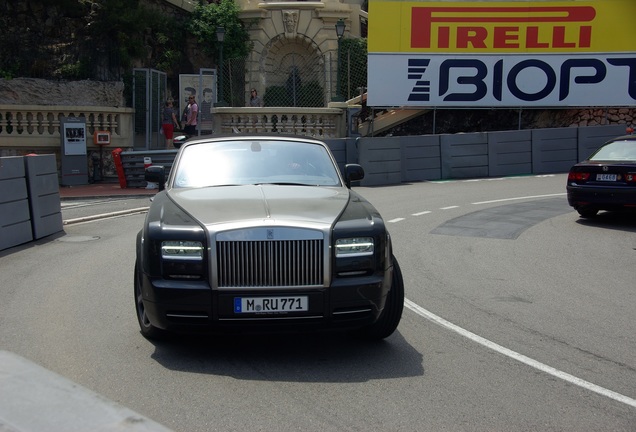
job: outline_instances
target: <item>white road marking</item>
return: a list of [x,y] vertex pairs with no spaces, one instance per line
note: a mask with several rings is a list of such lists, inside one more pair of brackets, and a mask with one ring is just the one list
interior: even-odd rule
[[579,378],[542,363],[526,356],[504,347],[464,329],[432,313],[406,298],[404,302],[406,307],[421,316],[438,325],[455,332],[469,339],[501,354],[518,361],[538,370],[570,383],[627,405],[636,408],[636,400]]
[[446,210],[458,208],[460,206],[454,205],[456,206],[451,206],[440,208],[440,210]]
[[427,214],[429,214],[432,212],[430,211],[421,211],[423,212],[413,213],[412,216],[419,216]]
[[405,218],[397,218],[389,220],[386,222],[390,223],[394,223],[399,222],[405,220]]
[[565,193],[558,193],[556,194],[552,194],[540,195],[530,196],[518,197],[502,199],[486,201],[471,203],[474,205],[488,204],[502,202],[518,200],[532,199],[539,198],[545,198],[549,197],[562,196],[567,194]]

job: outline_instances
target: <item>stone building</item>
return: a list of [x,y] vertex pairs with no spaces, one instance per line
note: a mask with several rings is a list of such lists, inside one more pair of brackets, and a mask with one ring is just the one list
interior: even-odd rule
[[287,86],[290,80],[300,79],[304,82],[315,82],[322,88],[333,88],[336,72],[334,68],[338,42],[335,25],[339,20],[343,20],[346,26],[344,37],[357,37],[366,36],[367,13],[361,9],[361,4],[352,1],[348,3],[340,0],[304,1],[275,1],[237,0],[241,8],[241,19],[249,25],[253,49],[247,60],[246,75],[246,90],[252,87],[263,90],[273,86]]

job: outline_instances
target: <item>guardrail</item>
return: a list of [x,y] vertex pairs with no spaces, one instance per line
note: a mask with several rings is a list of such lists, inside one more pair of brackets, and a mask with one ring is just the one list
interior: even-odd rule
[[154,151],[131,151],[121,152],[120,156],[123,172],[118,175],[121,187],[146,187],[147,183],[144,178],[145,172],[145,166],[149,163],[153,165],[161,165],[165,167],[166,176],[168,175],[172,167],[177,150],[158,150]]

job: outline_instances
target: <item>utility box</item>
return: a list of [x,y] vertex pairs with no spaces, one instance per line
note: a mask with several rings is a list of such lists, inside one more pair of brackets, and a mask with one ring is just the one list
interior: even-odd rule
[[61,152],[61,184],[64,186],[83,185],[88,184],[88,170],[87,149],[86,122],[84,117],[63,117],[60,122]]

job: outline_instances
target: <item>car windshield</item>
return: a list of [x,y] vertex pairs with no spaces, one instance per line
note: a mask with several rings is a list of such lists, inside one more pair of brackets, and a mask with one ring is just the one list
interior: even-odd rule
[[607,161],[636,161],[636,140],[619,140],[607,144],[598,149],[588,160]]
[[307,142],[276,140],[229,140],[198,143],[183,148],[176,168],[173,187],[181,188],[260,184],[290,184],[328,186],[340,186],[341,182],[334,164],[326,148],[321,145]]

